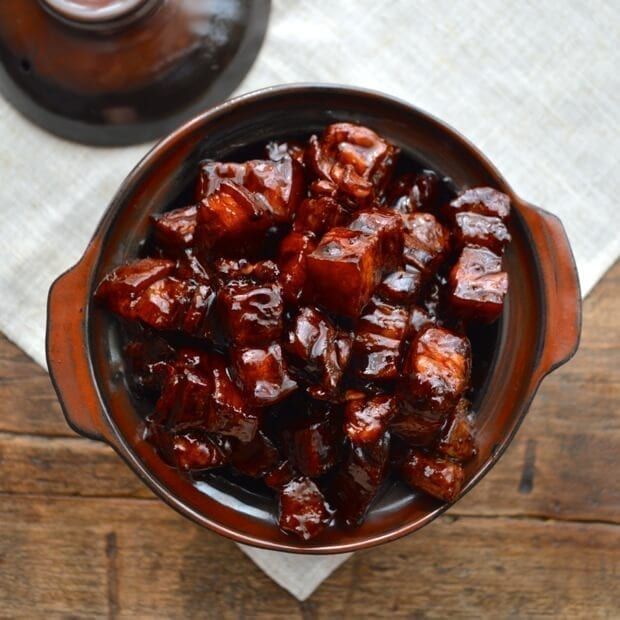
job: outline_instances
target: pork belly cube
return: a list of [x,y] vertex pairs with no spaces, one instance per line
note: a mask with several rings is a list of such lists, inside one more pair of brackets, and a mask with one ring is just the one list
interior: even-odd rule
[[170,448],[174,464],[180,471],[197,471],[211,469],[223,466],[228,463],[232,449],[230,440],[217,435],[209,434],[199,430],[188,430],[188,431],[172,436],[170,440]]
[[460,492],[464,481],[464,472],[461,465],[445,458],[429,454],[412,447],[401,466],[400,472],[403,479],[409,485],[443,501],[450,502],[454,501]]
[[255,478],[261,478],[275,468],[281,459],[277,449],[270,439],[261,431],[258,431],[255,436],[251,441],[244,443],[239,443],[235,445],[230,458],[231,465],[240,473]]
[[260,283],[275,283],[279,280],[281,273],[277,264],[270,260],[251,262],[245,259],[219,258],[212,263],[218,280],[222,286],[231,280],[250,281]]
[[330,407],[321,407],[316,403],[309,406],[307,411],[297,415],[293,413],[289,414],[288,419],[283,421],[282,436],[285,454],[291,463],[299,472],[310,477],[317,477],[326,473],[337,463],[342,446],[343,438],[341,417],[338,412]]
[[213,326],[212,321],[216,298],[216,290],[210,283],[190,284],[190,301],[180,322],[179,329],[186,334],[200,338],[211,338],[213,334]]
[[172,330],[178,327],[183,318],[193,296],[194,287],[185,281],[170,276],[156,281],[147,288],[139,293],[133,304],[131,312],[132,317],[155,329],[162,330]]
[[450,237],[449,232],[433,215],[428,213],[418,212],[402,216],[405,229],[404,244],[404,259],[406,264],[414,267],[421,271],[424,275],[428,276],[435,272],[444,261],[450,249]]
[[476,451],[472,425],[469,418],[470,411],[470,407],[469,403],[466,399],[462,398],[455,409],[450,415],[442,430],[440,438],[436,446],[436,451],[442,455],[458,461],[464,462],[470,459],[475,455]]
[[180,208],[157,215],[151,217],[153,227],[155,243],[169,254],[173,256],[180,254],[185,250],[192,247],[197,219],[197,205],[191,205],[189,206]]
[[279,494],[279,514],[278,525],[284,531],[295,535],[306,541],[318,536],[328,525],[331,520],[331,511],[323,495],[315,483],[307,477],[300,476],[293,479],[283,486]]
[[284,302],[290,304],[296,304],[301,298],[306,280],[306,256],[316,248],[316,242],[314,234],[293,231],[286,236],[280,244],[278,260],[281,274],[280,280]]
[[359,525],[363,520],[373,499],[376,495],[387,474],[389,462],[390,444],[390,433],[384,433],[378,440],[372,443],[361,445],[350,445],[348,451],[346,459],[337,470],[333,480],[328,489],[328,496],[332,505],[335,509],[337,518],[340,522],[349,527]]
[[449,280],[449,304],[453,312],[460,318],[485,322],[494,322],[500,315],[503,308],[504,299],[508,289],[508,274],[501,270],[501,258],[489,250],[481,247],[466,246],[462,251],[460,256],[450,273]]
[[215,250],[228,256],[254,252],[260,247],[266,232],[273,223],[273,217],[264,204],[259,203],[247,189],[228,182],[222,182],[217,191],[207,196],[198,206],[195,233],[195,246],[199,255],[205,257]]
[[336,185],[339,191],[360,201],[371,199],[381,194],[390,179],[394,169],[399,150],[369,128],[349,123],[336,123],[327,127],[319,140],[315,135],[310,138],[306,154],[307,165],[321,178],[330,181]]
[[475,213],[465,212],[456,213],[454,231],[457,244],[460,248],[470,245],[486,247],[496,254],[502,255],[506,244],[512,239],[505,225],[501,219],[497,217],[486,216]]
[[413,406],[423,410],[445,413],[453,409],[469,385],[471,362],[471,347],[467,337],[457,335],[442,327],[429,326],[421,330],[412,342],[404,361],[400,393],[401,397]]
[[432,211],[436,206],[439,193],[439,178],[435,172],[429,170],[425,170],[420,173],[408,173],[398,178],[388,191],[388,203],[392,208],[401,213],[412,213],[416,211]]
[[509,217],[510,211],[510,198],[505,194],[499,191],[489,187],[476,187],[462,192],[445,206],[443,210],[445,215],[450,221],[454,221],[456,214],[462,212],[470,212],[491,217],[496,217],[504,221]]
[[95,297],[98,302],[102,303],[110,310],[127,319],[133,319],[132,309],[134,302],[140,294],[152,284],[172,274],[175,268],[175,262],[165,259],[145,258],[125,265],[121,265],[105,276],[96,289]]
[[377,292],[381,297],[391,302],[401,304],[408,304],[417,300],[421,294],[422,288],[422,277],[421,272],[414,268],[408,271],[401,269],[394,271],[386,276],[379,285]]
[[291,157],[283,158],[278,161],[260,160],[253,160],[246,163],[246,173],[243,185],[257,197],[263,198],[276,223],[285,223],[291,220],[302,197],[305,187],[304,173],[301,165]]
[[426,447],[433,445],[438,439],[443,428],[446,424],[448,413],[431,411],[412,408],[405,404],[392,420],[389,427],[391,432],[409,445],[413,446]]
[[358,230],[367,234],[378,235],[381,252],[381,261],[384,271],[389,271],[397,268],[401,263],[404,245],[403,228],[403,220],[399,214],[385,210],[376,209],[371,211],[366,211],[359,213],[349,226],[352,230]]
[[263,348],[242,348],[233,350],[232,355],[237,383],[251,403],[257,406],[267,406],[283,399],[297,389],[297,383],[289,376],[279,343],[273,343]]
[[200,202],[218,190],[221,184],[226,181],[234,183],[237,185],[243,185],[246,173],[246,163],[234,163],[218,162],[206,160],[200,163],[200,171],[195,193],[196,202]]
[[307,279],[309,295],[318,305],[322,305],[329,311],[339,315],[352,318],[357,317],[370,298],[381,279],[383,267],[381,263],[381,249],[378,237],[345,228],[333,228],[323,238],[314,252],[307,256]]
[[280,161],[288,157],[298,162],[299,164],[304,165],[305,151],[305,145],[299,142],[293,141],[281,142],[273,141],[266,144],[266,156],[272,161]]
[[320,237],[331,228],[346,225],[349,221],[351,217],[350,212],[340,201],[330,196],[322,196],[318,197],[311,197],[302,201],[297,210],[293,224],[293,230],[301,232],[311,232]]
[[371,380],[378,380],[395,379],[399,376],[401,352],[407,332],[408,322],[408,312],[405,308],[384,302],[377,298],[373,299],[359,319],[356,328],[353,349],[353,355],[357,372],[360,377]]
[[353,445],[370,444],[375,443],[386,431],[390,422],[397,410],[395,397],[387,395],[370,396],[360,392],[352,395],[347,392],[347,400],[345,408],[345,415],[344,431]]
[[351,337],[346,333],[336,328],[325,314],[314,308],[302,307],[293,320],[284,342],[284,349],[298,378],[308,384],[318,384],[326,393],[335,394],[340,386],[344,371],[349,361],[351,349]]
[[288,459],[284,459],[277,464],[274,468],[264,475],[263,480],[268,487],[276,490],[280,490],[294,478],[299,475],[291,464]]
[[219,317],[230,340],[236,347],[251,347],[267,345],[279,339],[282,331],[282,319],[283,309],[282,290],[279,284],[265,284],[243,281],[233,280],[219,290],[217,300]]
[[258,430],[260,422],[259,412],[250,404],[232,379],[224,358],[217,354],[210,354],[211,376],[213,384],[212,403],[207,422],[202,425],[206,430],[235,438],[242,442],[248,442],[253,440]]
[[161,390],[164,383],[173,372],[173,362],[175,355],[175,350],[162,338],[153,335],[147,339],[130,342],[124,349],[125,358],[128,363],[129,370],[128,375],[135,386],[141,390],[157,392]]

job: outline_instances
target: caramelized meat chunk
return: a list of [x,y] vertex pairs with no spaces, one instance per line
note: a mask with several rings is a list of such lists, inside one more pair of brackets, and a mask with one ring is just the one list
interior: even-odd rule
[[314,252],[307,256],[307,279],[310,297],[319,305],[336,314],[348,317],[356,317],[369,300],[380,281],[383,268],[381,261],[381,250],[378,237],[366,235],[365,233],[344,228],[333,228],[323,238]]
[[469,402],[462,398],[455,409],[450,416],[441,432],[441,436],[436,447],[437,452],[458,461],[464,462],[473,457],[476,451],[472,427],[469,417]]
[[335,327],[328,317],[317,309],[305,307],[300,310],[294,318],[284,343],[284,348],[289,357],[291,365],[295,370],[298,377],[307,384],[317,384],[328,394],[334,394],[338,390],[346,367],[349,361],[351,349],[351,339],[349,335]]
[[193,205],[176,209],[152,217],[154,236],[155,243],[169,254],[174,256],[184,251],[192,246],[197,219],[197,205]]
[[462,251],[458,261],[451,270],[449,279],[450,291],[449,301],[451,308],[455,314],[464,319],[473,319],[486,322],[492,322],[500,316],[503,308],[504,298],[508,289],[508,274],[501,270],[501,258],[486,248],[465,246]]
[[278,464],[280,457],[277,449],[272,442],[262,431],[258,431],[253,439],[249,442],[237,444],[234,449],[230,458],[231,465],[240,473],[255,478],[260,478],[267,474]]
[[353,445],[370,444],[375,443],[386,431],[391,420],[396,413],[396,399],[389,395],[381,395],[370,397],[363,393],[350,397],[347,401],[345,409],[345,420],[344,431]]
[[153,328],[163,330],[171,330],[177,327],[185,313],[193,296],[193,288],[186,282],[171,276],[156,281],[139,294],[133,305],[131,318],[137,319]]
[[343,440],[341,425],[341,418],[336,411],[328,407],[322,407],[317,403],[311,405],[307,411],[296,415],[291,412],[288,420],[284,424],[282,435],[285,453],[292,465],[303,474],[312,477],[318,477],[329,471],[337,462],[339,458]]
[[281,282],[284,301],[289,304],[294,304],[301,299],[306,279],[306,256],[316,248],[316,242],[313,234],[292,231],[282,240],[279,251],[278,261],[281,273]]
[[327,127],[319,140],[314,136],[310,139],[307,154],[308,165],[319,177],[335,184],[340,192],[361,201],[372,198],[381,194],[392,175],[398,153],[398,149],[379,136],[373,131],[365,127],[348,123],[337,123]]
[[446,413],[454,407],[468,386],[470,376],[471,356],[470,343],[466,337],[457,335],[444,328],[429,326],[420,331],[412,342],[404,364],[400,392],[401,398],[419,409]]
[[261,284],[250,282],[233,280],[219,290],[217,302],[219,316],[231,342],[238,347],[249,347],[266,345],[279,339],[282,331],[282,319],[283,309],[282,290],[279,284]]
[[293,230],[301,232],[311,232],[320,237],[331,228],[338,226],[342,226],[348,223],[350,219],[350,212],[341,202],[330,196],[321,196],[319,197],[311,197],[302,201],[297,210],[293,226]]
[[447,413],[419,409],[419,410],[404,405],[391,422],[390,427],[390,431],[408,444],[414,446],[427,447],[433,445],[437,440],[442,429],[446,422]]
[[405,229],[404,244],[404,259],[407,265],[413,266],[428,276],[435,272],[445,259],[450,249],[450,239],[449,232],[432,214],[419,212],[403,216]]
[[403,307],[395,306],[374,298],[360,318],[356,327],[353,354],[358,375],[369,380],[376,380],[395,379],[399,375],[401,352],[407,332],[408,311]]
[[244,188],[224,181],[216,191],[205,198],[198,207],[195,235],[195,246],[200,256],[206,256],[215,251],[229,255],[236,255],[255,252],[262,242],[266,232],[273,223],[273,218],[264,205],[255,200],[251,193]]
[[416,301],[420,296],[422,289],[422,279],[421,272],[415,268],[409,271],[403,270],[396,270],[386,276],[382,281],[377,290],[378,294],[389,302],[407,304]]
[[130,342],[124,349],[125,358],[128,363],[133,384],[140,389],[150,391],[160,391],[163,384],[173,371],[172,363],[175,355],[174,349],[162,338],[154,336],[146,340],[138,340]]
[[232,449],[230,441],[222,437],[197,430],[188,430],[171,438],[171,450],[174,463],[180,471],[193,471],[210,469],[223,466],[228,463]]
[[272,161],[277,162],[289,157],[304,166],[305,150],[305,145],[299,142],[291,141],[283,142],[271,141],[266,146],[266,156]]
[[425,170],[417,174],[409,173],[399,177],[390,189],[388,193],[388,203],[392,208],[401,213],[412,213],[416,211],[432,211],[436,206],[439,193],[439,179],[436,173],[429,170]]
[[315,483],[307,477],[300,476],[290,480],[279,492],[279,516],[278,523],[280,528],[286,532],[291,533],[307,541],[319,535],[327,526],[331,519],[330,509],[323,495]]
[[403,221],[401,216],[389,211],[376,209],[362,212],[348,225],[350,229],[360,231],[370,235],[376,235],[379,239],[382,269],[388,271],[397,268],[401,262],[404,244],[403,229]]
[[328,495],[335,509],[338,520],[347,526],[355,526],[361,523],[387,474],[389,458],[390,434],[386,433],[373,443],[357,446],[350,444],[346,459],[338,469],[329,489]]
[[133,319],[133,305],[138,296],[152,284],[163,278],[172,274],[175,268],[175,262],[170,260],[150,258],[145,258],[116,268],[101,281],[95,293],[95,298],[102,303],[111,311],[127,319]]
[[511,238],[505,225],[500,218],[481,215],[476,213],[464,212],[456,213],[455,220],[455,237],[459,247],[463,247],[469,245],[486,247],[493,252],[499,255],[503,254],[504,248]]
[[266,485],[273,489],[278,490],[285,486],[287,484],[294,478],[299,475],[288,460],[289,459],[284,459],[279,463],[262,478]]
[[273,343],[264,348],[242,348],[233,350],[233,359],[237,382],[251,403],[258,406],[265,406],[281,400],[297,389],[297,383],[288,375],[287,367],[282,355],[282,350],[279,343]]
[[225,185],[231,182],[246,189],[251,195],[255,202],[277,222],[286,222],[290,220],[302,196],[305,182],[302,168],[298,162],[287,156],[276,161],[262,160],[253,160],[240,164],[234,163],[204,162],[201,166],[201,170],[196,194],[198,200],[208,203],[208,197],[215,193]]
[[447,502],[453,502],[460,492],[464,479],[464,472],[461,465],[447,459],[429,454],[416,449],[411,449],[401,467],[401,474],[406,483],[434,497]]
[[510,211],[510,200],[507,195],[494,189],[487,187],[476,187],[478,188],[469,189],[461,193],[444,207],[444,212],[447,218],[451,221],[459,212],[471,212],[486,216],[499,218],[504,221],[509,217]]
[[213,265],[218,278],[223,285],[231,280],[251,281],[261,283],[273,283],[277,282],[280,276],[280,269],[273,261],[267,260],[255,262],[250,262],[245,259],[229,259],[222,258],[215,260]]

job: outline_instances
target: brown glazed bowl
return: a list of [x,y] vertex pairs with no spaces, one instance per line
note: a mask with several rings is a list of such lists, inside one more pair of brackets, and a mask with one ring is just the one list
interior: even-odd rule
[[507,447],[521,423],[543,377],[573,356],[578,346],[581,318],[580,292],[575,264],[565,232],[558,218],[520,199],[490,162],[462,136],[433,117],[408,104],[379,93],[338,86],[301,84],[273,87],[230,100],[196,117],[157,144],[126,178],[101,221],[81,261],[54,282],[48,301],[47,355],[50,372],[69,425],[80,434],[109,443],[153,491],[185,517],[239,542],[276,550],[313,554],[349,552],[390,541],[423,527],[450,506],[395,482],[375,501],[363,526],[349,530],[332,528],[308,544],[281,533],[275,522],[273,500],[215,476],[202,483],[192,483],[166,465],[141,437],[141,415],[126,385],[117,321],[91,301],[98,280],[115,266],[136,256],[141,242],[147,237],[150,215],[167,209],[194,182],[198,161],[207,157],[220,160],[241,147],[318,131],[333,121],[352,121],[368,125],[417,159],[451,177],[458,188],[480,185],[492,186],[510,195],[514,208],[511,229],[513,239],[504,261],[510,278],[510,289],[492,350],[486,377],[474,400],[479,454],[466,466],[465,494],[490,470]]

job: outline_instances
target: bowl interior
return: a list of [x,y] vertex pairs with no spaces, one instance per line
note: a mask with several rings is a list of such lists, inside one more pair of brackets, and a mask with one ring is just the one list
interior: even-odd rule
[[[272,89],[232,101],[201,116],[159,144],[127,178],[98,229],[102,249],[90,282],[90,292],[108,270],[136,256],[149,232],[148,216],[182,204],[195,180],[198,162],[205,158],[223,160],[266,141],[317,132],[333,121],[355,121],[369,126],[399,146],[407,156],[450,177],[457,189],[478,185],[490,185],[510,194],[516,207],[511,229],[513,240],[505,259],[511,285],[502,318],[480,345],[477,366],[489,368],[474,400],[479,455],[466,466],[467,490],[488,470],[512,437],[531,399],[531,377],[541,342],[543,307],[537,283],[536,257],[525,226],[518,213],[519,200],[495,170],[468,143],[434,119],[401,102],[372,93],[333,87],[303,87]],[[115,320],[89,302],[86,320],[93,374],[109,420],[119,438],[119,451],[156,492],[180,511],[199,522],[240,541],[281,550],[317,553],[348,551],[395,538],[424,525],[447,506],[394,481],[387,483],[374,503],[364,524],[355,530],[331,529],[310,543],[302,543],[280,532],[274,521],[275,503],[271,497],[214,474],[193,482],[183,478],[163,463],[149,444],[142,440],[140,404],[134,401],[127,385],[122,356],[122,336]]]

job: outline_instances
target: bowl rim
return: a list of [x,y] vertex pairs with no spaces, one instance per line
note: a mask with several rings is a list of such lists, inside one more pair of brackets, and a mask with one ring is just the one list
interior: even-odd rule
[[[533,378],[525,399],[521,403],[520,412],[511,430],[497,442],[491,455],[466,483],[455,502],[442,503],[421,518],[408,522],[385,533],[372,534],[352,542],[304,547],[304,542],[291,539],[290,544],[255,537],[228,526],[194,509],[166,488],[138,457],[134,450],[112,419],[104,403],[95,375],[86,333],[87,354],[91,379],[98,398],[104,423],[111,436],[89,435],[93,438],[106,440],[156,495],[177,511],[200,525],[237,542],[270,550],[311,555],[348,553],[392,541],[420,529],[442,514],[463,497],[491,470],[511,443],[526,415],[542,379],[552,370],[572,357],[578,344],[566,359]],[[89,254],[96,252],[95,260],[89,267],[85,310],[87,316],[92,289],[92,280],[101,249],[106,243],[110,225],[123,207],[127,192],[135,185],[140,175],[166,151],[206,122],[212,122],[222,115],[260,99],[276,96],[296,95],[309,91],[331,93],[346,96],[369,98],[402,107],[408,112],[423,116],[439,130],[455,140],[477,159],[520,209],[532,209],[530,205],[518,197],[493,163],[474,145],[458,131],[435,116],[404,100],[375,90],[339,84],[300,82],[272,86],[245,93],[210,108],[188,121],[156,143],[139,161],[124,179],[103,214],[83,255],[76,265],[59,276],[52,285],[48,299],[47,341],[49,342],[51,323],[49,309],[52,289],[66,275],[82,263]],[[47,351],[51,378],[68,423],[78,433],[88,435],[71,420],[50,359],[48,344]],[[83,327],[89,326],[86,318]]]

